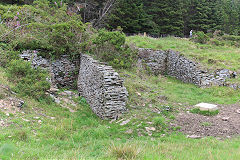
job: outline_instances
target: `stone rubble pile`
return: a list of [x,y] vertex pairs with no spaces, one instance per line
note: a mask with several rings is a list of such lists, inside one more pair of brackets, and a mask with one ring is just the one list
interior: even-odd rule
[[237,75],[237,73],[229,70],[227,69],[223,69],[217,70],[211,73],[209,72],[198,64],[188,59],[179,53],[171,50],[167,51],[154,50],[150,49],[139,48],[138,56],[151,70],[154,74],[166,74],[170,76],[174,77],[186,83],[192,83],[196,85],[201,87],[218,86],[227,86],[231,87],[235,89],[240,89],[240,85],[234,84],[227,84],[226,80],[230,78],[235,78]]
[[36,51],[26,50],[28,51],[23,51],[23,52],[20,56],[21,58],[30,62],[31,62],[33,68],[42,67],[40,68],[45,69],[49,71],[51,75],[51,82],[54,86],[55,85],[62,87],[71,87],[73,88],[78,76],[78,72],[79,60],[70,61],[68,56],[66,55],[61,56],[60,58],[53,61],[50,60],[37,55],[38,52]]
[[126,89],[123,85],[123,81],[120,77],[118,73],[114,71],[112,67],[103,64],[95,60],[89,56],[82,54],[81,60],[78,81],[78,89],[81,96],[85,97],[90,106],[95,114],[97,114],[100,118],[105,119],[115,119],[120,114],[126,111],[126,105],[128,93]]

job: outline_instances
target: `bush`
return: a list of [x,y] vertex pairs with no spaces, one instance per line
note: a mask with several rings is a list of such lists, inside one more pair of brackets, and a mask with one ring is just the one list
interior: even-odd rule
[[213,34],[214,37],[220,37],[224,35],[224,32],[220,30],[215,30]]
[[193,36],[192,40],[198,43],[205,44],[210,40],[210,37],[202,31],[197,31],[199,32],[196,32]]
[[80,52],[81,42],[85,40],[86,36],[85,29],[85,25],[80,21],[72,20],[72,21],[56,24],[55,24],[50,27],[51,29],[48,36],[49,38],[49,44],[51,44],[51,46],[56,56],[57,56],[68,53],[69,54],[73,56],[79,54]]
[[117,31],[112,32],[102,29],[93,40],[94,47],[93,47],[91,52],[97,56],[97,58],[103,61],[108,62],[108,64],[116,68],[130,68],[134,62],[136,58],[136,52],[135,52],[126,45],[125,46],[125,41],[126,37],[124,33]]
[[40,49],[47,52],[50,55],[41,55],[44,56],[49,56],[58,57],[64,54],[68,54],[72,56],[79,54],[81,47],[82,42],[86,41],[87,35],[85,27],[86,25],[82,23],[80,15],[72,13],[68,13],[66,5],[62,4],[58,6],[52,4],[45,0],[35,0],[32,6],[28,5],[20,6],[14,6],[12,7],[0,5],[0,14],[2,18],[2,24],[0,24],[0,42],[6,43],[16,50],[21,50],[32,49],[30,50]]
[[16,92],[23,96],[30,96],[39,100],[45,97],[45,92],[50,88],[50,84],[47,80],[48,74],[47,72],[39,69],[34,69],[32,68],[30,63],[23,60],[12,60],[8,65],[7,72],[8,78],[12,81],[16,83],[16,86],[12,89]]
[[3,43],[0,43],[0,46],[2,45],[6,47],[4,51],[3,47],[4,48],[3,46],[2,48],[0,47],[0,66],[5,67],[6,67],[6,66],[10,61],[15,59],[19,59],[19,52],[17,51],[10,50],[12,49],[10,48]]
[[156,117],[152,120],[154,120],[154,125],[160,129],[162,130],[160,131],[164,131],[165,130],[167,126],[166,121],[164,117]]

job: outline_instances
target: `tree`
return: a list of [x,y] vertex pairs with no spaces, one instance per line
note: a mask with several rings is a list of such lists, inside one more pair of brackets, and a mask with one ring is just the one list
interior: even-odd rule
[[143,4],[141,0],[119,0],[118,5],[112,12],[107,21],[107,28],[110,29],[115,29],[119,26],[121,26],[122,27],[124,32],[127,33],[141,33],[146,31],[150,28],[149,19],[143,8]]
[[154,33],[160,35],[164,34],[165,35],[169,35],[167,34],[182,36],[183,34],[183,29],[184,25],[183,16],[184,11],[183,6],[183,1],[181,0],[145,0],[144,3],[147,14],[151,15],[152,20],[156,25],[153,30]]

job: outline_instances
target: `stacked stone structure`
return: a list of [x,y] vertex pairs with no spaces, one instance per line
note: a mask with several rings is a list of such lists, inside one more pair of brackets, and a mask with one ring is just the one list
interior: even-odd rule
[[78,89],[81,96],[85,97],[87,101],[91,107],[94,113],[98,115],[101,119],[112,119],[117,118],[118,115],[126,111],[126,104],[128,93],[126,89],[123,85],[123,81],[120,77],[118,73],[113,70],[113,68],[97,61],[87,55],[82,55],[79,73],[78,82]]
[[81,58],[70,61],[68,56],[64,55],[58,59],[54,60],[47,59],[37,55],[37,51],[32,51],[28,50],[23,52],[20,56],[21,58],[30,62],[34,68],[40,67],[49,71],[51,75],[51,82],[52,86],[67,87],[74,87],[76,81],[77,85],[80,95],[86,98],[86,99],[95,114],[96,113],[101,119],[110,119],[117,118],[118,115],[126,111],[126,105],[128,93],[126,89],[123,85],[123,79],[121,79],[117,72],[114,71],[113,68],[97,61],[87,55],[82,55]]
[[[224,86],[228,85],[225,81],[229,78],[235,78],[238,74],[227,69],[222,69],[211,72],[208,71],[195,62],[189,59],[182,55],[178,52],[170,50],[166,51],[139,48],[139,58],[143,60],[145,64],[149,67],[154,74],[163,74],[163,73],[176,78],[186,83],[192,83],[196,85],[201,87],[218,86]],[[234,85],[229,85],[230,86],[234,86],[235,89],[240,87],[240,86]]]
[[51,82],[53,86],[65,87],[69,87],[73,88],[76,87],[76,84],[75,84],[77,80],[79,67],[80,63],[80,59],[78,58],[71,61],[68,55],[64,55],[59,58],[55,60],[53,60],[47,59],[37,55],[38,52],[36,51],[26,50],[28,51],[23,51],[23,52],[20,56],[21,58],[30,62],[34,68],[40,67],[49,71],[51,75]]
[[[80,95],[86,98],[87,101],[95,114],[104,119],[116,119],[118,115],[126,111],[126,105],[128,94],[127,90],[123,85],[123,79],[121,79],[118,73],[110,66],[108,66],[95,60],[90,56],[83,54],[77,59],[70,61],[67,55],[61,57],[53,61],[50,60],[37,55],[37,51],[25,51],[19,56],[25,60],[30,61],[34,68],[39,67],[48,70],[51,74],[51,79],[52,85],[56,85],[62,87],[73,87],[75,82],[77,81],[77,85]],[[139,60],[148,66],[155,75],[162,74],[166,74],[187,83],[192,83],[198,86],[203,87],[214,86],[212,85],[222,86],[227,85],[236,89],[240,87],[239,85],[233,84],[227,84],[226,81],[229,78],[234,78],[238,75],[236,73],[226,69],[217,70],[213,72],[209,72],[193,61],[185,57],[178,52],[172,51],[165,51],[139,48]]]

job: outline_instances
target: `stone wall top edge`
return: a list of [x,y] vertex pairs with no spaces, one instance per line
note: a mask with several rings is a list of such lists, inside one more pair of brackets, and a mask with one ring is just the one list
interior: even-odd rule
[[97,66],[99,71],[102,72],[108,72],[115,73],[116,71],[112,68],[113,67],[105,64],[107,63],[101,62],[99,60],[95,60],[94,58],[89,55],[85,54],[83,54],[82,57],[84,57],[88,59],[93,63],[97,65],[95,66]]

